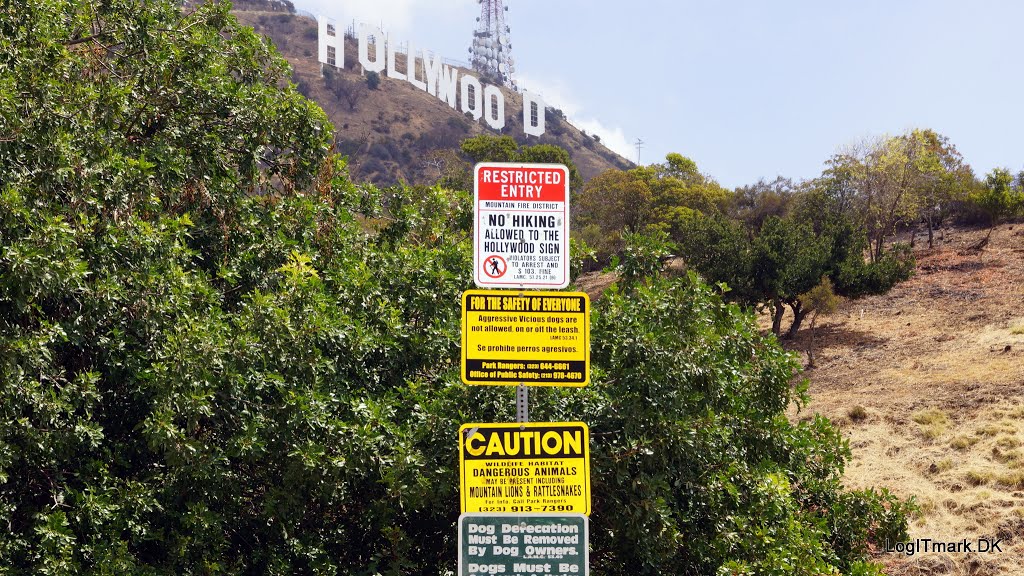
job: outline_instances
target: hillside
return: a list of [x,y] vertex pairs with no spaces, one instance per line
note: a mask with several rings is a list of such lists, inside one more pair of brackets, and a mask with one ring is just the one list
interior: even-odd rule
[[[902,497],[916,497],[922,513],[911,525],[910,537],[949,541],[1001,538],[1001,554],[904,554],[879,552],[877,556],[893,575],[941,574],[1018,575],[1024,559],[1024,377],[1024,225],[999,226],[985,252],[966,250],[986,233],[982,230],[951,230],[934,250],[917,250],[916,276],[884,295],[846,302],[834,315],[819,320],[816,336],[816,367],[805,372],[810,381],[811,405],[794,419],[820,413],[840,424],[853,449],[853,460],[846,471],[847,482],[854,487],[887,487]],[[811,338],[806,328],[787,347],[805,353]]]
[[[450,151],[456,150],[463,139],[485,133],[496,134],[482,122],[476,122],[434,97],[404,81],[392,79],[382,73],[379,87],[372,91],[365,88],[365,82],[352,55],[357,54],[354,44],[349,45],[346,70],[336,72],[353,89],[360,92],[353,106],[330,87],[320,73],[320,65],[317,61],[317,22],[305,16],[242,8],[233,12],[238,19],[272,40],[293,67],[293,79],[305,95],[318,103],[329,116],[336,130],[336,146],[341,153],[349,157],[350,172],[357,181],[370,181],[382,185],[403,181],[412,184],[432,183],[451,159]],[[546,133],[539,138],[527,136],[522,132],[522,98],[513,91],[505,89],[506,125],[502,133],[512,136],[521,144],[554,144],[567,150],[585,180],[612,168],[629,168],[632,164],[568,123],[560,111],[549,108],[546,117]],[[399,54],[398,67],[404,69],[404,58]]]
[[[852,488],[887,488],[902,498],[914,497],[922,510],[910,525],[910,537],[944,542],[999,538],[1002,552],[986,554],[917,553],[912,556],[876,550],[875,555],[891,576],[942,575],[1011,576],[1024,566],[1024,288],[1024,225],[999,226],[983,253],[968,249],[985,235],[986,229],[947,229],[935,249],[916,249],[917,268],[914,277],[885,295],[844,302],[832,316],[819,318],[815,333],[815,366],[802,373],[810,381],[811,404],[801,411],[789,410],[793,421],[823,415],[840,426],[853,454],[844,478]],[[579,278],[576,284],[595,298],[616,279],[613,274],[595,272]],[[796,338],[782,341],[786,348],[802,355],[805,365],[812,335],[805,325]],[[763,315],[760,326],[769,331],[771,319]]]

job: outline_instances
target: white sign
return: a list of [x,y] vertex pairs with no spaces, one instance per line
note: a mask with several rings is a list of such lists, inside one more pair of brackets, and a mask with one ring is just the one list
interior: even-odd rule
[[[415,87],[425,91],[463,113],[470,113],[476,121],[482,120],[495,131],[505,127],[505,94],[496,86],[483,86],[475,76],[459,73],[458,69],[444,63],[440,55],[431,56],[428,50],[416,50],[410,42],[402,50],[400,43],[380,29],[373,29],[361,23],[358,32],[358,62],[366,72],[386,73],[388,77],[407,81]],[[318,15],[318,60],[321,64],[344,69],[345,55],[345,42],[333,20]],[[545,131],[545,104],[540,95],[523,91],[523,133],[540,137]],[[406,63],[402,70],[398,68],[396,55],[401,52],[406,55]],[[375,56],[371,59],[371,45]]]
[[568,170],[564,165],[544,164],[481,163],[474,168],[474,279],[477,286],[483,288],[510,288],[555,289],[565,288],[569,282],[569,204],[570,198]]

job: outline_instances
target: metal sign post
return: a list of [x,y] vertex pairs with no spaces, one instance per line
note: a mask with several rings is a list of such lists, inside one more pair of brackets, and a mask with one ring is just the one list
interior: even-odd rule
[[529,407],[528,403],[529,397],[528,387],[524,384],[520,383],[517,388],[517,423],[529,423]]

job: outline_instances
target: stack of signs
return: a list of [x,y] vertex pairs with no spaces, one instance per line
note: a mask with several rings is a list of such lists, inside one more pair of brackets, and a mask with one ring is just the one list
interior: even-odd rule
[[[548,291],[564,288],[569,284],[569,204],[568,169],[562,165],[483,163],[475,166],[474,280],[482,290],[466,291],[462,299],[462,380],[469,385],[585,386],[590,380],[589,299],[585,293]],[[589,429],[582,422],[512,424],[486,423],[464,424],[459,431],[461,510],[459,526],[459,576],[502,574],[509,576],[531,574],[588,575],[588,518],[590,502]]]

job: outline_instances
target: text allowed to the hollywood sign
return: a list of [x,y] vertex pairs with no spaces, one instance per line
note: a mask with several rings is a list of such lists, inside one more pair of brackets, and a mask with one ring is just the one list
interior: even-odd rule
[[[452,108],[471,115],[477,122],[482,118],[493,130],[502,130],[505,126],[505,95],[498,86],[484,85],[474,76],[467,74],[460,75],[457,67],[444,64],[441,55],[432,55],[426,50],[417,51],[410,42],[400,51],[400,43],[382,30],[360,24],[358,31],[358,61],[365,72],[386,73],[388,77],[403,80],[445,102]],[[344,38],[339,34],[335,20],[318,15],[318,60],[321,64],[344,69],[346,56]],[[524,91],[521,95],[523,101],[522,120],[524,134],[540,136],[545,132],[545,103],[539,95]],[[397,56],[400,52],[405,54],[405,65],[400,71]]]
[[590,514],[590,498],[589,428],[579,421],[566,423],[464,424],[459,431],[461,510],[465,512],[552,513],[565,512]]
[[493,385],[584,386],[589,382],[590,368],[589,316],[590,306],[588,294],[580,292],[527,292],[518,294],[509,291],[471,290],[463,293],[462,314],[461,376],[464,383],[471,385]]
[[523,576],[535,574],[545,574],[549,576],[585,576],[589,574],[589,533],[588,518],[581,514],[532,514],[528,516],[496,513],[469,513],[459,516],[458,576],[488,576],[498,574],[506,576]]
[[543,164],[480,163],[474,168],[474,279],[477,286],[484,288],[513,288],[550,289],[565,288],[569,282],[569,192],[568,169],[563,165]]

